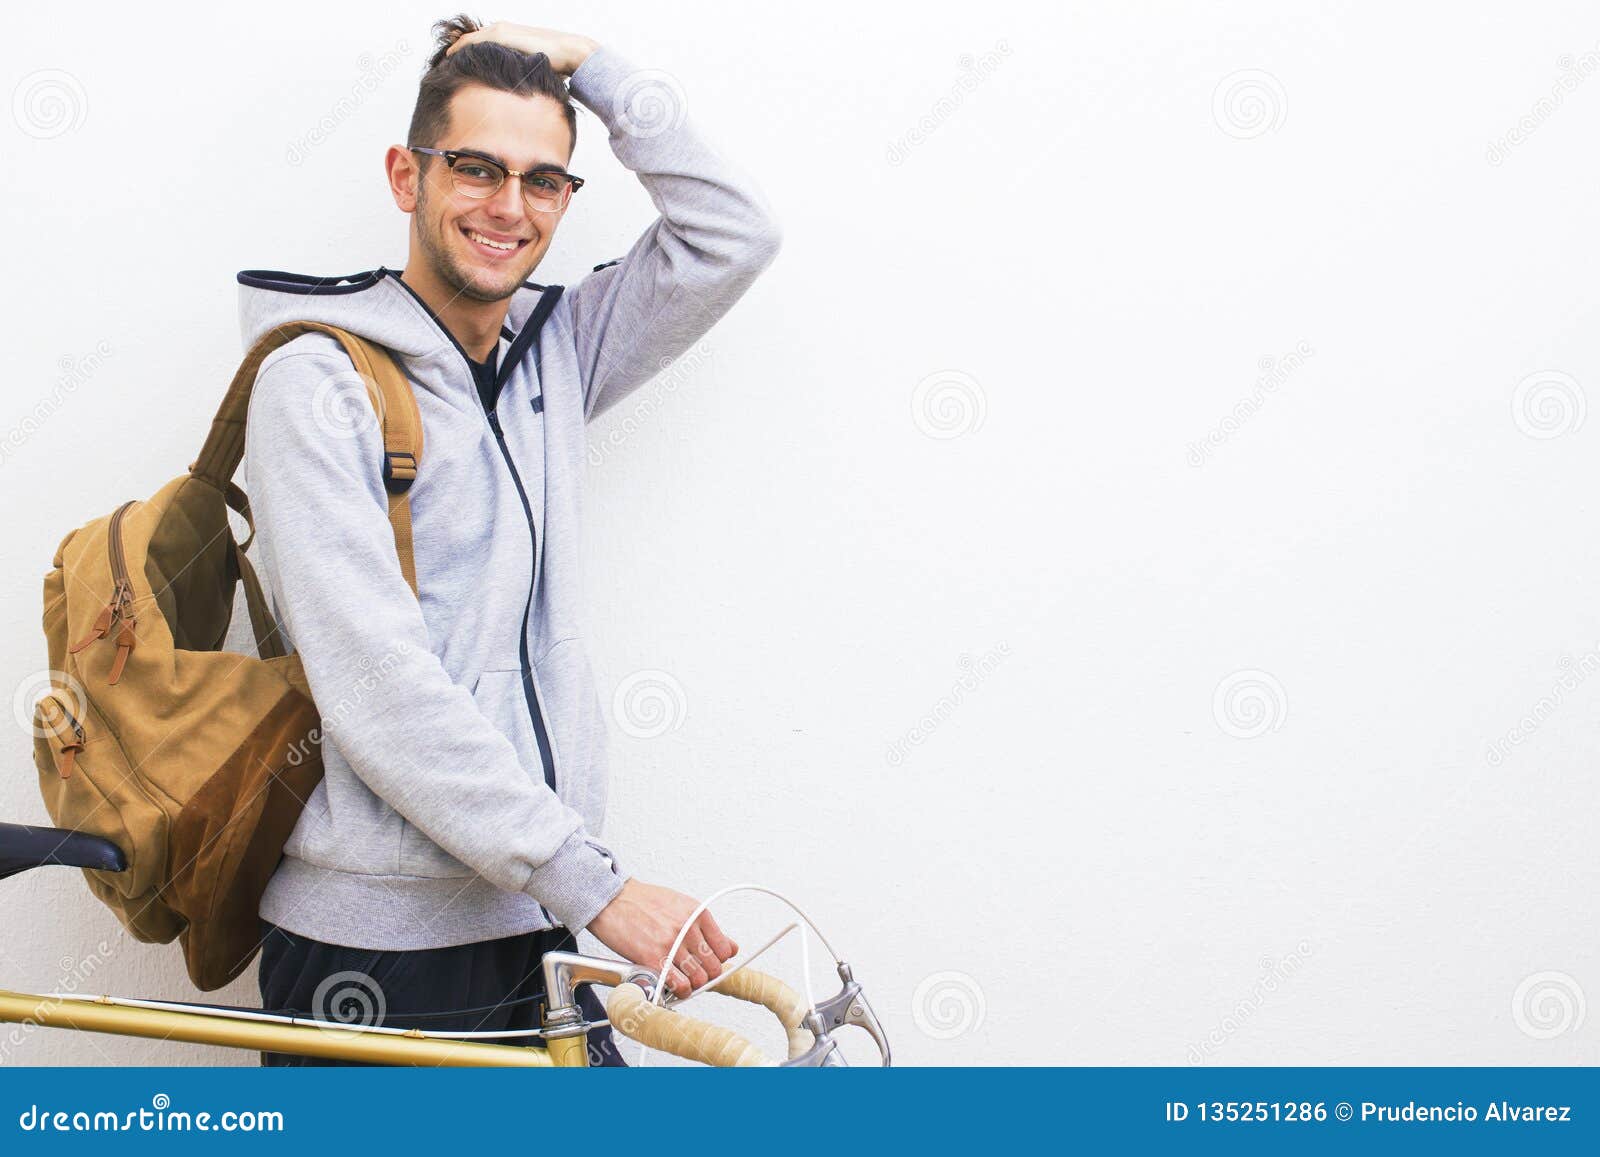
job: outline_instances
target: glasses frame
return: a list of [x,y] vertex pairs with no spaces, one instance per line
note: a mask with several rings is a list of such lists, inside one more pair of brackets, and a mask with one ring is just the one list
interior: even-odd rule
[[[487,200],[499,193],[507,177],[516,177],[521,184],[524,202],[531,211],[548,213],[564,211],[570,203],[572,195],[585,184],[584,179],[557,167],[544,166],[526,170],[511,169],[495,158],[474,150],[447,150],[418,146],[407,146],[408,150],[416,153],[443,157],[452,173],[457,162],[465,157],[488,165],[501,172],[501,178],[494,188],[482,197],[464,191],[452,181],[452,186],[463,195],[474,199]],[[523,177],[537,174],[562,177],[566,180],[568,187],[560,207],[555,209],[544,208],[533,204],[529,188]]]

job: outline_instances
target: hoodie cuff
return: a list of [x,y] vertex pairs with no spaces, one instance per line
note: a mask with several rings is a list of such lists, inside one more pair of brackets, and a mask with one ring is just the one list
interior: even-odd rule
[[612,48],[602,44],[570,75],[568,83],[569,93],[599,118],[609,130],[614,129],[623,110],[617,107],[616,96],[627,78],[641,71],[637,66]]
[[612,863],[589,843],[581,828],[565,842],[552,858],[533,871],[523,890],[545,906],[563,927],[576,932],[586,927],[622,889],[627,877],[614,869]]

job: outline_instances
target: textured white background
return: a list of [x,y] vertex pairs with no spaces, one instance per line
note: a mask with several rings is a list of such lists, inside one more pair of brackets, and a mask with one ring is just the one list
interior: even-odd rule
[[[819,4],[767,14],[733,3],[585,4],[577,28],[674,77],[701,129],[762,182],[786,230],[782,257],[695,357],[599,423],[589,493],[592,654],[604,695],[657,671],[674,681],[665,735],[617,717],[611,837],[634,872],[693,891],[751,878],[793,892],[858,967],[906,1063],[1595,1063],[1600,1057],[1596,855],[1600,553],[1592,493],[1600,426],[1593,267],[1600,248],[1600,16],[1577,1],[1405,11],[1381,4]],[[328,274],[404,264],[405,221],[384,190],[380,157],[405,131],[436,5],[280,3],[254,13],[173,5],[43,7],[0,41],[4,94],[42,83],[67,93],[65,125],[17,103],[1,118],[6,369],[0,395],[0,689],[8,695],[44,667],[38,582],[64,532],[184,470],[239,355],[233,273],[252,266]],[[50,869],[0,884],[0,987],[54,989],[104,939],[89,991],[192,999],[176,949],[131,943],[72,873]],[[566,283],[625,250],[654,211],[585,113],[573,168],[591,178],[540,273]],[[246,1053],[43,1031],[3,1045],[3,1063],[241,1063]],[[0,813],[42,822],[26,732],[1,737]],[[779,925],[774,908],[741,901],[726,916],[748,943]],[[481,15],[561,24],[564,11],[531,8]],[[252,974],[220,998],[254,1002]]]

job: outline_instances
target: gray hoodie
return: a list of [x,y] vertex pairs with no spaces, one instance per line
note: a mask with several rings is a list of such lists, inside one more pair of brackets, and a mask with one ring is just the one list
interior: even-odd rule
[[486,411],[464,351],[419,297],[388,268],[330,279],[258,270],[239,273],[244,345],[287,320],[316,320],[343,327],[393,350],[413,387],[426,433],[421,466],[410,492],[419,598],[402,577],[387,512],[381,435],[348,357],[324,334],[301,335],[265,359],[249,406],[245,478],[259,532],[255,555],[285,639],[301,657],[322,721],[320,745],[327,774],[309,799],[262,901],[260,916],[293,932],[337,944],[385,951],[441,947],[551,927],[582,928],[617,894],[626,878],[599,839],[607,794],[606,721],[582,636],[578,537],[589,420],[624,398],[697,341],[743,294],[780,248],[780,232],[757,187],[702,140],[690,122],[638,125],[628,119],[630,86],[664,82],[602,46],[573,73],[569,91],[607,126],[612,152],[646,187],[660,214],[620,260],[604,264],[568,289],[527,283],[513,295],[498,349],[498,399]]

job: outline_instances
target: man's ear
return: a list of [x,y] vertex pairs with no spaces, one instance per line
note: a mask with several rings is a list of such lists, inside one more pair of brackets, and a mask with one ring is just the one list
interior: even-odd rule
[[391,193],[398,208],[403,212],[410,214],[415,212],[417,204],[417,185],[423,177],[415,153],[399,146],[391,146],[385,154],[385,169]]

